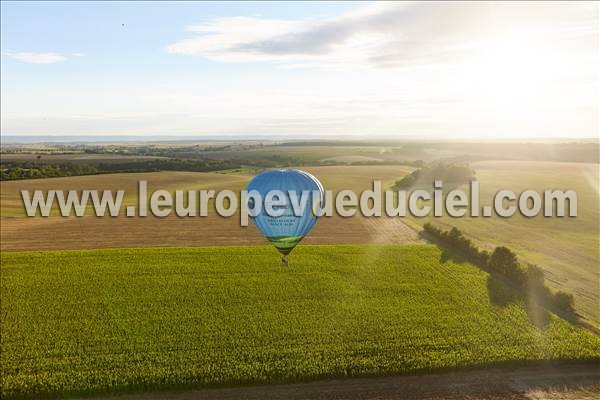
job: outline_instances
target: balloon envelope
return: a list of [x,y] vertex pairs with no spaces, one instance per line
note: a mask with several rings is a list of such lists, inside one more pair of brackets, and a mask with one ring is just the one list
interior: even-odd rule
[[[303,171],[291,169],[268,171],[255,176],[247,186],[248,192],[255,190],[262,196],[262,208],[260,213],[252,218],[253,222],[265,237],[284,255],[289,254],[305,235],[307,235],[317,222],[318,214],[324,206],[325,193],[322,184],[312,175]],[[276,195],[275,200],[285,201],[285,205],[275,205],[271,202],[273,210],[283,213],[279,216],[271,216],[266,211],[267,204],[265,200],[269,191],[278,190],[284,194],[279,199]],[[295,194],[295,201],[293,202],[291,191]],[[294,210],[294,202],[296,206],[296,214]],[[305,201],[302,197],[304,191]],[[301,211],[301,216],[296,215]],[[249,205],[252,209],[254,204]]]

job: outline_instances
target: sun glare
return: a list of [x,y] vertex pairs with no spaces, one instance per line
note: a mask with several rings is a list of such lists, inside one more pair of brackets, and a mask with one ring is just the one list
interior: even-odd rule
[[558,81],[565,78],[564,70],[565,66],[560,57],[561,51],[546,44],[541,38],[525,30],[504,35],[498,35],[482,43],[478,55],[466,62],[464,66],[463,93],[476,106],[494,110],[500,124],[524,123],[533,117],[544,118],[544,113],[550,112],[560,104],[560,97],[553,92]]

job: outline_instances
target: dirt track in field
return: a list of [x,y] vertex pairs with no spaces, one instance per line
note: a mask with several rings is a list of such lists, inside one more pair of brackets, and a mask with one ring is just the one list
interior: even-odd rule
[[362,400],[404,399],[409,400],[424,399],[439,400],[467,399],[471,400],[494,399],[525,400],[560,399],[577,400],[596,399],[600,398],[600,367],[592,364],[576,363],[563,365],[511,368],[499,368],[410,376],[319,381],[309,383],[198,390],[192,390],[177,392],[158,392],[115,396],[111,399],[127,400],[158,399],[185,400],[199,399],[208,400],[232,400],[237,399],[258,400],[281,399],[297,400],[302,399],[337,400],[345,399]]
[[[118,247],[203,246],[234,245],[259,245],[268,243],[250,221],[249,227],[241,227],[239,216],[224,218],[210,212],[207,217],[188,217],[182,218],[175,216],[160,218],[151,216],[145,217],[98,217],[64,218],[60,217],[36,218],[2,217],[1,223],[0,250],[5,251],[111,248]],[[366,218],[357,216],[350,218],[335,216],[322,218],[312,232],[301,243],[314,244],[396,243],[419,242],[418,234],[404,223],[401,218]]]

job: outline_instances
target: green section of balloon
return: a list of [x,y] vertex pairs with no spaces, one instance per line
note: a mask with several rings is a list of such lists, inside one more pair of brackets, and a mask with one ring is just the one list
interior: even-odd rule
[[[258,214],[252,217],[253,222],[265,237],[284,255],[289,254],[298,243],[307,235],[317,222],[318,214],[324,206],[324,200],[325,196],[323,187],[316,177],[306,172],[293,169],[267,171],[255,176],[248,185],[247,192],[256,191],[262,197],[262,208]],[[267,213],[267,207],[271,207],[274,212],[282,215],[274,216]],[[269,199],[268,194],[273,191],[279,191],[279,195]]]

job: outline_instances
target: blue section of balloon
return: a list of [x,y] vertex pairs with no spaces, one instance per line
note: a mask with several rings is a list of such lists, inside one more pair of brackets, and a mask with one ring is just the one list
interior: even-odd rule
[[[248,185],[247,192],[255,190],[262,196],[262,208],[260,214],[252,217],[255,224],[262,234],[268,238],[301,237],[307,235],[317,222],[316,212],[320,211],[324,206],[325,193],[322,184],[312,175],[303,171],[292,169],[273,170],[262,173],[254,177]],[[266,205],[267,194],[275,189],[284,193],[286,206],[273,206],[273,209],[278,211],[283,210],[283,215],[276,217],[268,215],[266,211]],[[294,191],[296,198],[296,211],[301,210],[302,216],[295,215],[290,191]],[[302,205],[302,198],[303,192],[308,192],[305,196],[306,201]],[[254,203],[248,205],[254,208]]]

